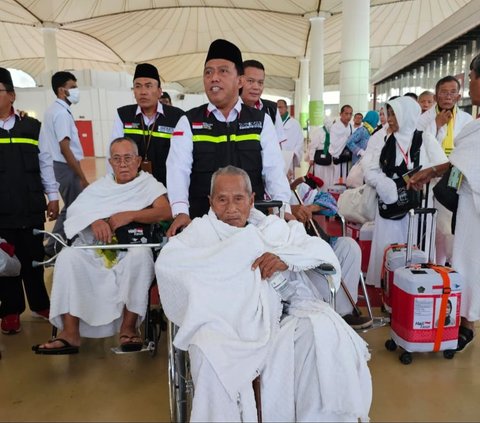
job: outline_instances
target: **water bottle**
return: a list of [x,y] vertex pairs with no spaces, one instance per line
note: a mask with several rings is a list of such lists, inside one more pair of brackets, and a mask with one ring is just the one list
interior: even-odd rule
[[290,284],[281,272],[276,272],[267,280],[271,285],[277,292],[284,302],[289,302],[290,298],[294,295],[295,291],[294,287]]

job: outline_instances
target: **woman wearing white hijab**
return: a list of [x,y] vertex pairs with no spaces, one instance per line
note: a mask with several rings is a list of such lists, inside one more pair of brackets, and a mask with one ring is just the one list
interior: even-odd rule
[[[421,113],[421,109],[417,102],[409,97],[399,97],[386,103],[389,129],[382,149],[375,149],[371,158],[364,166],[365,181],[376,189],[379,198],[386,206],[397,202],[398,198],[397,186],[395,180],[402,176],[395,174],[391,177],[385,175],[380,162],[380,157],[388,142],[395,140],[395,166],[401,166],[403,162],[408,170],[414,169],[414,159],[410,153],[418,118]],[[389,244],[398,242],[402,243],[406,242],[407,236],[408,216],[395,220],[381,217],[377,208],[367,280],[369,284],[380,287],[381,269],[384,250]],[[436,165],[445,162],[446,156],[432,134],[423,133],[419,156],[419,164],[425,167]]]
[[333,123],[329,117],[324,117],[324,126],[316,128],[310,133],[311,141],[308,148],[308,159],[310,166],[313,166],[313,170],[315,175],[323,180],[324,184],[319,190],[321,191],[325,191],[335,184],[334,171],[334,164],[326,165],[327,166],[315,164],[314,159],[315,152],[318,150],[323,150],[327,139],[329,136],[331,127]]

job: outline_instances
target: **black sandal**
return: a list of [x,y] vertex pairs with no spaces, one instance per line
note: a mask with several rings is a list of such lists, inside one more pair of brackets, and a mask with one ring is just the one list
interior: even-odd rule
[[464,326],[459,325],[459,329],[458,344],[456,351],[461,351],[465,349],[468,344],[470,344],[474,337],[474,331]]

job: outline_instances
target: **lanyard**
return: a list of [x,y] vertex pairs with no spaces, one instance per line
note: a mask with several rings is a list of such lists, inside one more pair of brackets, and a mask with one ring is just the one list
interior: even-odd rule
[[406,152],[405,152],[399,144],[397,140],[396,143],[402,155],[406,165],[408,169],[409,159],[409,155],[410,147],[408,148]]
[[154,130],[159,114],[157,111],[153,120],[153,125],[150,120],[148,126],[148,138],[146,141],[145,136],[145,132],[144,123],[143,112],[141,118],[142,131],[143,141],[145,148],[144,156],[144,160],[147,160],[147,154],[148,150],[151,140],[152,134]]

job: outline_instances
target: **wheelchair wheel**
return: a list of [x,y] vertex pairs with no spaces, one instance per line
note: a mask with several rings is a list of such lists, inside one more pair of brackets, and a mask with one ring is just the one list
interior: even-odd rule
[[172,322],[168,322],[167,334],[168,350],[168,372],[169,390],[170,412],[170,418],[171,422],[188,422],[190,415],[193,396],[193,386],[189,366],[188,354],[174,347],[173,340],[177,331],[177,327]]

